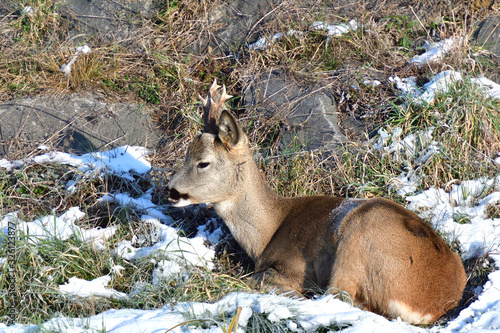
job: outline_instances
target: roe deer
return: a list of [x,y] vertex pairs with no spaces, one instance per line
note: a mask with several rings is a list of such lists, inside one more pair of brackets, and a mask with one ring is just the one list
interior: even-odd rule
[[211,202],[219,216],[223,219],[238,242],[255,263],[256,273],[252,276],[257,282],[274,286],[280,291],[303,293],[318,287],[327,292],[347,292],[358,306],[391,318],[398,317],[415,324],[432,323],[458,304],[466,283],[465,271],[459,256],[451,251],[446,244],[426,222],[400,205],[386,199],[378,198],[364,200],[324,196],[285,198],[278,196],[265,183],[254,160],[247,138],[231,113],[225,109],[224,103],[229,97],[224,86],[221,94],[215,80],[206,99],[201,98],[204,111],[204,131],[198,133],[190,144],[184,164],[168,185],[170,199],[177,207]]

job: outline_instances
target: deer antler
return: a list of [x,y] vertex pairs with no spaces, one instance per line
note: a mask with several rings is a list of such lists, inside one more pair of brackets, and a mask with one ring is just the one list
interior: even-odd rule
[[[233,96],[227,94],[226,91],[225,85],[223,85],[222,93],[219,97],[218,87],[219,89],[221,87],[217,85],[216,79],[215,79],[205,99],[200,96],[199,97],[202,102],[203,108],[203,118],[205,126],[204,131],[210,133],[216,133],[217,129],[217,122],[221,107],[223,107],[225,101],[226,101]],[[213,98],[218,99],[216,103]]]

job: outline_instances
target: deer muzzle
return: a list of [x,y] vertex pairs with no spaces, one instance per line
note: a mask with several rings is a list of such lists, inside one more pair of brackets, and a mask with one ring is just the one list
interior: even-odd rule
[[183,207],[191,204],[191,201],[188,194],[180,193],[177,189],[169,187],[167,189],[170,202],[176,207]]

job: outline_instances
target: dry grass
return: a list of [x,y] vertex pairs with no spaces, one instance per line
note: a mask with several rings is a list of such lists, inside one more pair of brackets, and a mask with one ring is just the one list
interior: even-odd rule
[[[88,42],[93,52],[80,56],[74,65],[72,74],[68,79],[60,70],[61,65],[68,62],[74,54],[74,45],[63,37],[68,24],[53,8],[51,1],[29,0],[22,5],[41,9],[34,15],[12,15],[4,18],[0,31],[0,42],[6,46],[0,53],[0,83],[0,102],[15,97],[47,93],[56,94],[90,91],[100,94],[108,100],[143,101],[161,106],[153,119],[173,136],[178,127],[192,127],[189,122],[198,93],[205,91],[214,78],[225,83],[233,94],[248,84],[250,78],[270,68],[283,67],[294,73],[301,74],[299,79],[333,81],[332,88],[338,96],[341,114],[369,115],[378,125],[385,120],[388,107],[374,107],[374,105],[389,106],[398,94],[391,85],[385,85],[380,89],[372,89],[359,84],[367,77],[384,78],[396,74],[403,76],[426,73],[428,69],[417,69],[406,66],[409,58],[420,51],[419,46],[432,35],[435,39],[462,35],[467,41],[474,23],[473,11],[461,5],[438,6],[446,20],[436,23],[427,18],[427,8],[421,4],[412,9],[400,8],[391,2],[384,6],[373,6],[367,2],[341,5],[320,1],[286,1],[272,9],[271,15],[253,27],[245,42],[250,43],[259,37],[268,36],[293,29],[304,32],[299,36],[287,36],[266,51],[248,51],[244,46],[239,50],[238,59],[216,55],[217,40],[213,33],[224,25],[212,17],[212,11],[220,6],[219,2],[168,2],[152,19],[144,21],[141,27],[127,40],[112,44]],[[359,23],[361,29],[338,38],[327,39],[326,32],[310,30],[311,23],[319,20],[335,23],[346,22],[354,17]],[[482,70],[477,61],[470,61],[471,45],[465,45],[441,66],[476,71]],[[455,16],[457,8],[465,10],[465,15]],[[197,49],[207,50],[200,54],[192,53]],[[361,87],[356,92],[350,88],[354,85]],[[207,46],[207,41],[214,43],[213,47]],[[431,72],[440,70],[435,65]],[[348,137],[350,128],[344,128]],[[18,8],[12,3],[11,10]]]

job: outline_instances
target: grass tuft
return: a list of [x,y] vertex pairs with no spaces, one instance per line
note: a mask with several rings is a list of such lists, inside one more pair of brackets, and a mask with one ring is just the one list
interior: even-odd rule
[[437,93],[434,103],[430,104],[412,102],[407,105],[396,106],[388,122],[390,127],[400,127],[405,135],[426,129],[434,128],[432,139],[439,143],[439,152],[433,155],[421,168],[421,174],[425,177],[422,185],[425,189],[431,186],[443,186],[458,179],[464,180],[477,178],[482,176],[491,177],[498,175],[499,167],[493,160],[500,149],[500,100],[487,97],[467,76],[463,81],[452,85],[447,93]]

